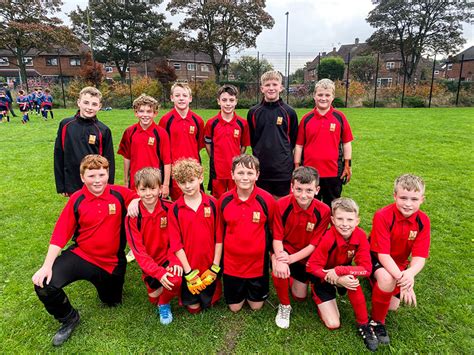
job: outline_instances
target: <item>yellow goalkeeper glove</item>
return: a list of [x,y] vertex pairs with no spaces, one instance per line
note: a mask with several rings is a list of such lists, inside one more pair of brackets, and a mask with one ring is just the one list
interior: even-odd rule
[[199,276],[199,270],[196,269],[191,271],[187,274],[185,274],[185,278],[187,282],[187,286],[190,292],[194,295],[196,295],[206,288],[206,285],[204,284]]
[[204,284],[204,285],[208,286],[214,282],[215,281],[220,270],[220,268],[218,265],[214,264],[201,275],[201,279]]

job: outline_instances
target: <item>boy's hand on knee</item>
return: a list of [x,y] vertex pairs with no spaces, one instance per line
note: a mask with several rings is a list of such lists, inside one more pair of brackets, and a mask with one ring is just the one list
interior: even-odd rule
[[283,262],[276,261],[274,272],[274,275],[279,278],[285,279],[289,277],[290,277],[290,272],[288,264]]
[[185,275],[185,278],[187,282],[187,286],[190,292],[195,295],[199,294],[200,292],[206,288],[206,285],[204,284],[199,276],[199,270],[196,269],[189,272],[189,273]]
[[416,295],[413,289],[413,288],[409,289],[401,289],[400,292],[400,300],[409,306],[413,306],[415,307],[417,306]]
[[349,290],[355,291],[359,285],[359,280],[352,275],[347,275],[339,277],[336,283],[337,286],[341,286],[344,287]]
[[[43,266],[32,276],[32,281],[35,285],[40,287],[42,288],[47,285],[48,285],[51,280],[52,276],[52,268],[48,268]],[[46,285],[44,285],[44,281],[46,278]]]
[[336,273],[334,269],[326,270],[323,269],[323,272],[326,272],[325,281],[331,284],[336,284],[337,281],[339,277]]
[[160,278],[160,282],[167,290],[171,290],[174,285],[169,279],[168,281],[168,277],[173,277],[173,274],[169,273],[171,272],[167,272]]
[[166,267],[166,270],[176,276],[182,276],[183,274],[183,269],[181,265],[172,265],[174,266],[170,266]]
[[408,270],[404,270],[402,273],[402,277],[401,278],[397,280],[397,284],[400,288],[408,290],[413,289],[414,283],[415,283],[413,274],[411,273],[409,269]]

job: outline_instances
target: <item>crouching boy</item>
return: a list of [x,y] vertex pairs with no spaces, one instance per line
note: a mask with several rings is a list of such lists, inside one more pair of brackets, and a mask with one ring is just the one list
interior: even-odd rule
[[370,247],[365,232],[358,227],[359,221],[359,209],[356,203],[348,198],[338,198],[332,202],[332,227],[326,232],[318,246],[308,261],[307,271],[316,277],[313,281],[313,298],[317,306],[319,314],[326,327],[332,330],[340,327],[340,318],[336,300],[336,291],[341,295],[347,293],[354,312],[358,330],[367,348],[373,352],[377,349],[378,341],[369,323],[365,298],[359,281],[357,277],[368,277],[371,272]]
[[134,179],[137,193],[140,198],[138,216],[134,218],[126,217],[126,229],[128,242],[140,267],[143,272],[142,277],[147,288],[149,301],[158,308],[156,310],[159,315],[161,323],[166,325],[173,321],[170,304],[171,299],[179,295],[182,275],[182,268],[174,254],[169,252],[168,220],[167,215],[171,202],[159,198],[161,186],[161,171],[157,168],[146,167],[136,172]]
[[[385,320],[388,310],[395,310],[399,307],[400,299],[409,305],[416,305],[416,296],[414,291],[415,277],[423,268],[428,257],[430,244],[430,221],[426,214],[419,210],[424,200],[425,183],[419,176],[406,174],[396,178],[394,186],[394,196],[395,202],[377,211],[374,216],[370,242],[372,257],[374,283],[372,294],[372,319],[371,324],[381,344],[388,344],[390,340],[385,327]],[[408,260],[411,254],[411,261]]]
[[216,213],[216,200],[200,191],[200,187],[203,181],[203,169],[197,160],[188,158],[179,160],[172,166],[172,174],[174,179],[183,193],[171,207],[168,214],[171,249],[182,264],[184,275],[182,282],[187,284],[181,288],[181,300],[191,314],[195,314],[209,307],[219,300],[222,292],[221,282],[217,278],[220,271],[220,263],[222,251],[222,243],[216,236],[216,224],[217,220]]
[[[80,175],[84,186],[71,196],[63,210],[53,231],[48,251],[43,265],[32,277],[36,292],[48,312],[56,318],[62,325],[53,338],[53,345],[58,346],[65,342],[79,323],[79,313],[71,304],[63,289],[67,285],[78,280],[87,280],[96,287],[100,300],[109,307],[121,303],[126,264],[124,249],[126,242],[124,223],[127,206],[136,195],[125,187],[108,185],[108,175],[109,163],[106,158],[99,155],[86,155],[80,165]],[[74,243],[59,255],[61,251],[72,237]]]
[[218,205],[219,213],[218,236],[224,244],[223,253],[223,269],[224,292],[225,299],[231,311],[238,312],[246,300],[253,311],[260,309],[268,296],[269,288],[269,254],[272,243],[272,237],[282,240],[282,226],[276,202],[269,193],[255,186],[259,173],[259,160],[252,155],[241,155],[233,158],[232,169],[232,177],[237,187],[222,195]]
[[276,236],[273,240],[274,255],[272,255],[272,278],[280,303],[275,321],[280,328],[289,328],[291,307],[289,293],[290,286],[294,301],[303,301],[307,295],[309,275],[306,270],[306,263],[309,257],[319,242],[323,234],[327,230],[330,220],[330,208],[325,204],[315,198],[319,190],[319,177],[317,171],[310,167],[299,167],[292,173],[291,189],[293,193],[277,201],[284,231],[282,240]]

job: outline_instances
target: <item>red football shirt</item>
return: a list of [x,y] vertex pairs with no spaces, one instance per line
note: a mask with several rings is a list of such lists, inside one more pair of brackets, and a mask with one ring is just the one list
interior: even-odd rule
[[[339,233],[333,225],[323,237],[321,241],[309,259],[307,265],[307,271],[312,274],[322,279],[327,275],[323,270],[335,268],[336,273],[340,276],[350,274],[358,276],[369,276],[371,272],[372,268],[369,243],[365,232],[357,226],[347,242]],[[351,266],[354,261],[356,266]]]
[[171,164],[170,145],[168,133],[154,122],[145,130],[137,123],[129,127],[124,131],[118,152],[123,157],[130,160],[130,181],[129,188],[135,188],[134,177],[136,172],[145,167],[152,167],[162,169],[162,165]]
[[181,158],[193,158],[200,161],[199,151],[204,147],[204,123],[201,117],[197,115],[190,110],[185,118],[181,117],[179,113],[174,108],[162,117],[159,122],[159,126],[166,130],[170,138],[171,154],[171,159],[172,163]]
[[[327,229],[330,222],[331,211],[327,205],[314,198],[307,210],[302,209],[298,204],[293,194],[290,194],[277,201],[282,221],[284,232],[282,238],[274,237],[276,240],[283,240],[284,249],[290,254],[298,252],[306,247],[310,244],[317,246],[322,236]],[[305,264],[308,258],[298,261]]]
[[173,253],[169,253],[168,216],[168,210],[171,205],[171,201],[159,200],[153,212],[149,212],[140,201],[139,205],[140,215],[134,218],[126,217],[126,230],[128,243],[140,267],[144,273],[159,280],[167,272],[163,265],[168,260],[172,265],[179,264],[179,262]]
[[172,205],[168,212],[168,217],[170,240],[170,248],[171,252],[175,253],[183,248],[190,265],[192,269],[199,269],[200,274],[212,266],[215,252],[215,244],[222,242],[218,236],[216,239],[216,200],[212,197],[202,193],[202,201],[196,212],[188,206],[186,206],[183,195]]
[[126,263],[124,249],[126,238],[122,213],[126,213],[123,208],[119,196],[123,199],[126,207],[136,195],[133,191],[121,186],[107,185],[101,196],[95,196],[84,186],[72,195],[61,213],[53,231],[50,243],[63,248],[72,237],[74,243],[71,247],[71,251],[87,261],[103,269],[111,274],[119,263]]
[[249,131],[247,122],[242,118],[238,116],[234,113],[232,120],[228,122],[224,120],[220,113],[206,122],[204,133],[204,137],[205,143],[211,145],[210,165],[214,172],[211,171],[211,177],[213,172],[216,179],[231,179],[232,158],[241,154],[241,147],[245,147],[250,145]]
[[375,212],[372,229],[370,237],[371,243],[371,251],[378,253],[389,254],[400,268],[400,270],[404,270],[409,263],[408,259],[410,255],[413,257],[419,257],[428,258],[429,254],[430,240],[430,221],[427,215],[421,211],[418,211],[406,219],[397,208],[395,204],[391,204]]
[[[320,177],[338,177],[338,171],[339,154],[341,153],[341,143],[346,143],[353,140],[351,129],[343,113],[332,108],[323,116],[315,109],[305,115],[300,122],[296,144],[303,146],[304,162],[304,166],[310,166],[318,170]],[[339,115],[342,119],[342,141],[341,138],[341,124],[335,115]]]
[[267,235],[266,225],[270,230],[274,238],[282,239],[282,227],[277,204],[269,193],[259,188],[255,187],[250,197],[245,201],[240,200],[237,194],[236,188],[225,193],[219,200],[218,207],[219,211],[217,235],[223,240],[223,260],[224,268],[223,272],[227,275],[243,278],[250,278],[261,277],[268,268],[268,255],[272,240],[272,235]]

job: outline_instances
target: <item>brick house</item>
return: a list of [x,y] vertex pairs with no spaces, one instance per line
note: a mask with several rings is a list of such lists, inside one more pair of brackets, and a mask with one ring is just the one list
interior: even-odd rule
[[462,56],[464,55],[463,61],[463,65],[461,77],[461,81],[474,81],[474,46],[472,46],[467,49],[452,57],[449,57],[446,62],[444,67],[445,71],[445,77],[449,80],[458,80],[460,75],[461,63]]

